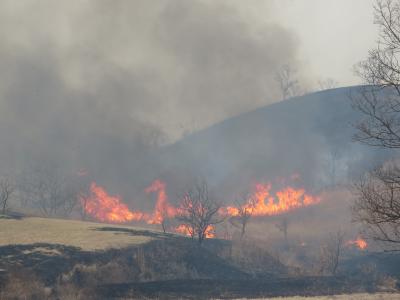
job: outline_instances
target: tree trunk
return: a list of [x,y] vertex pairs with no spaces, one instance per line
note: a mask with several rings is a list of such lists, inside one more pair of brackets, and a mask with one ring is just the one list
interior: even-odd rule
[[164,221],[162,221],[161,224],[163,232],[164,233],[166,233],[166,225]]

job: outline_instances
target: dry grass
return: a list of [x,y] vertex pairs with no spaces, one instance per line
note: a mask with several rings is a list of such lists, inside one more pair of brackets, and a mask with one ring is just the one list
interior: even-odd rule
[[13,219],[0,219],[0,246],[15,244],[27,244],[40,243],[61,244],[71,246],[79,247],[85,250],[92,250],[112,248],[117,248],[146,243],[152,239],[147,236],[122,234],[118,234],[108,231],[97,231],[96,228],[107,227],[125,228],[132,229],[141,230],[141,228],[96,223],[71,220],[52,219],[32,217],[33,218],[24,218],[19,220]]
[[[328,296],[306,297],[297,296],[293,297],[282,297],[268,298],[264,298],[264,300],[270,299],[273,300],[399,300],[400,298],[400,294],[381,293],[373,294],[367,294],[363,293],[361,294],[354,294],[336,295]],[[257,300],[261,300],[263,299],[259,299]]]

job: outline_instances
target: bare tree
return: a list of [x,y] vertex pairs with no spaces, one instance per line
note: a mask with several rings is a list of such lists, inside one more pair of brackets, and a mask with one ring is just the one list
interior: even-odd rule
[[159,211],[161,219],[160,222],[161,228],[162,226],[163,233],[166,233],[168,228],[169,221],[170,219],[168,213],[168,207],[167,209],[166,205],[162,205],[164,206],[161,206]]
[[23,178],[19,185],[19,193],[21,198],[25,199],[23,202],[32,204],[34,208],[38,208],[43,215],[48,216],[56,216],[54,215],[68,216],[75,207],[78,201],[78,192],[73,182],[68,180],[68,178],[60,174],[56,168],[42,166],[38,166],[29,170],[24,173]]
[[318,88],[321,90],[326,90],[336,88],[338,86],[338,82],[331,78],[328,78],[324,80],[319,80],[318,83]]
[[357,95],[352,97],[354,107],[365,116],[356,126],[358,133],[355,137],[356,140],[369,145],[390,148],[400,148],[400,65],[399,61],[400,45],[400,1],[386,0],[377,0],[375,7],[375,23],[380,27],[380,36],[377,47],[369,51],[369,57],[356,66],[356,72],[364,81],[366,85]]
[[296,77],[296,71],[292,69],[290,65],[286,64],[285,64],[278,70],[276,74],[275,79],[278,83],[279,84],[282,95],[282,100],[285,100],[291,97],[297,96],[301,94],[301,91],[299,82]]
[[90,198],[88,197],[88,193],[82,192],[80,192],[78,197],[79,199],[80,207],[79,212],[82,220],[85,221],[87,217],[87,214],[88,202]]
[[78,197],[79,191],[77,186],[71,181],[66,178],[63,178],[64,182],[62,183],[60,195],[59,194],[60,200],[58,204],[59,206],[58,212],[63,216],[69,216],[73,212],[76,207],[78,203],[79,198]]
[[237,215],[231,217],[229,220],[232,225],[240,229],[240,239],[244,239],[243,238],[245,234],[247,225],[251,218],[255,207],[255,199],[247,193],[242,195],[240,200],[236,200],[235,207],[237,211]]
[[285,242],[286,244],[288,240],[287,236],[289,224],[289,221],[287,217],[285,216],[283,216],[280,221],[280,222],[276,224],[276,227],[283,233]]
[[389,162],[384,165],[375,169],[364,176],[354,185],[357,197],[353,209],[353,214],[355,219],[363,223],[374,240],[390,243],[400,244],[400,169],[395,162]]
[[339,230],[335,233],[329,233],[327,243],[321,247],[320,260],[320,268],[319,272],[322,273],[327,272],[333,275],[337,274],[337,270],[340,262],[340,258],[342,253],[344,241],[344,231]]
[[197,236],[199,245],[201,245],[211,227],[224,221],[224,219],[217,214],[221,206],[216,200],[210,197],[207,184],[204,180],[202,183],[198,183],[192,188],[185,192],[182,198],[180,208],[180,214],[176,217],[182,224],[191,230],[192,237]]
[[9,178],[5,177],[0,179],[0,203],[3,215],[5,214],[7,209],[9,200],[15,189],[14,184],[12,184]]
[[79,213],[82,220],[86,220],[87,216],[88,204],[90,197],[89,198],[90,192],[90,182],[87,178],[79,177],[79,181],[78,179],[75,183],[76,197],[79,200],[77,201],[78,209]]
[[[368,145],[385,148],[396,149],[400,148],[400,64],[399,60],[400,48],[400,0],[377,0],[375,6],[375,22],[379,27],[379,40],[375,49],[370,50],[368,58],[356,67],[356,71],[366,84],[357,95],[352,95],[353,106],[364,116],[356,125],[358,131],[355,140]],[[400,243],[399,227],[400,223],[400,201],[398,192],[400,185],[400,173],[396,163],[389,163],[375,169],[364,176],[355,186],[357,198],[353,210],[354,219],[366,225],[369,232],[376,240],[392,243]]]
[[231,240],[233,235],[232,234],[231,229],[232,225],[230,221],[229,222],[225,222],[221,223],[220,227],[222,230],[222,238],[227,240]]
[[336,186],[337,182],[337,178],[338,164],[340,160],[341,156],[341,151],[338,149],[340,148],[332,147],[329,152],[327,159],[327,169],[327,174],[329,182],[329,185],[332,187]]

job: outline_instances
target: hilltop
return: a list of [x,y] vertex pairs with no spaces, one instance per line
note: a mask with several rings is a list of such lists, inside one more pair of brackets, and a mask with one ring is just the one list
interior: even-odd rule
[[162,150],[159,161],[161,167],[155,172],[163,174],[175,183],[191,180],[191,175],[195,176],[200,174],[219,187],[229,189],[247,185],[251,180],[273,179],[279,177],[287,178],[294,174],[299,174],[304,185],[317,189],[330,184],[346,181],[348,176],[357,174],[369,166],[371,162],[387,158],[389,153],[380,149],[368,147],[352,141],[355,130],[353,126],[362,116],[352,108],[351,97],[357,97],[360,87],[350,87],[329,90],[313,93],[275,103],[231,118],[188,136]]

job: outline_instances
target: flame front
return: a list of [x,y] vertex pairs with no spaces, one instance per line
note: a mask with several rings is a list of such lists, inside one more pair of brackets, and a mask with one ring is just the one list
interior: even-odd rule
[[160,180],[155,180],[150,186],[145,189],[145,192],[148,193],[157,192],[157,200],[154,211],[151,217],[147,222],[149,224],[161,224],[165,218],[174,218],[178,214],[178,210],[174,207],[169,204],[168,199],[166,192],[166,184]]
[[368,246],[368,244],[365,240],[360,237],[359,237],[355,240],[351,240],[346,242],[346,245],[352,246],[351,245],[355,246],[361,250],[365,250]]
[[97,219],[103,221],[107,221],[111,222],[120,223],[132,221],[138,221],[144,218],[144,214],[141,212],[134,212],[130,211],[128,207],[122,202],[119,196],[112,196],[108,195],[106,191],[95,183],[92,183],[90,187],[90,194],[87,196],[81,196],[80,200],[86,212],[87,213]]
[[[297,208],[304,207],[316,204],[320,202],[320,198],[307,194],[304,189],[298,189],[290,187],[287,187],[275,193],[275,197],[270,194],[271,187],[270,183],[265,184],[257,183],[254,187],[254,191],[249,198],[246,204],[243,205],[244,210],[251,211],[253,216],[258,216],[260,217],[281,214]],[[239,208],[228,206],[220,210],[221,214],[236,216],[239,214]]]
[[[87,213],[96,219],[105,222],[111,222],[120,223],[134,221],[141,221],[150,224],[162,224],[166,218],[174,218],[182,212],[180,207],[173,206],[169,203],[166,191],[166,185],[163,181],[156,179],[150,186],[145,189],[146,194],[157,193],[157,198],[153,213],[147,213],[139,211],[131,211],[121,200],[120,196],[111,196],[104,189],[93,182],[90,187],[90,194],[87,196],[81,196],[80,199],[83,207]],[[307,194],[304,189],[299,189],[288,187],[278,191],[272,195],[270,182],[266,184],[256,183],[247,203],[242,206],[246,211],[250,211],[252,215],[260,217],[281,214],[291,210],[316,204],[320,202],[320,198]],[[238,207],[229,206],[223,207],[218,211],[220,215],[236,216],[240,213]],[[190,236],[193,236],[193,229],[183,223],[175,228],[175,232]],[[205,238],[211,238],[215,237],[215,226],[209,225],[205,232]],[[364,249],[367,243],[361,239],[357,244],[360,249]]]

